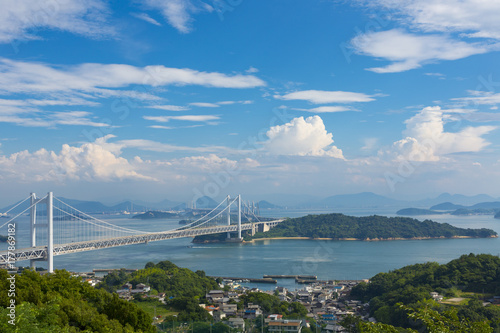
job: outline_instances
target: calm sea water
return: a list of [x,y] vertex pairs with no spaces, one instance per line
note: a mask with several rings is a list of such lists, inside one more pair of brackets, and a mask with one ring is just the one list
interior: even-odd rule
[[[383,241],[376,242],[354,241],[271,240],[260,241],[248,244],[215,244],[193,245],[190,238],[186,238],[106,249],[65,255],[55,257],[55,267],[75,271],[86,272],[96,268],[143,268],[147,262],[169,260],[180,266],[195,270],[203,270],[209,275],[220,276],[261,278],[265,274],[298,274],[317,275],[319,279],[362,279],[369,278],[380,272],[386,272],[406,265],[431,261],[445,263],[463,254],[476,253],[500,254],[500,239],[450,239]],[[500,234],[500,221],[492,216],[466,216],[436,215],[434,216],[416,216],[418,220],[431,219],[438,222],[445,222],[461,228],[491,228]],[[179,226],[177,220],[151,220],[145,221],[114,216],[105,218],[115,224],[141,230],[156,231],[171,229]],[[23,218],[18,222],[16,235],[19,249],[28,245],[28,218]],[[262,215],[295,217],[311,213],[307,211],[267,211]],[[391,212],[345,211],[344,213],[357,216],[373,214],[395,216]],[[292,280],[279,280],[279,285],[291,288],[301,288]],[[249,284],[266,289],[274,288],[274,285],[258,284]],[[328,211],[316,211],[312,213],[326,213]],[[5,244],[1,244],[0,249],[5,249]],[[20,262],[21,266],[29,262]]]

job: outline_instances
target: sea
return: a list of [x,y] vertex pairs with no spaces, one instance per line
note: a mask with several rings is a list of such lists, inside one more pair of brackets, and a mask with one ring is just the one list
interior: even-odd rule
[[[181,267],[185,267],[194,271],[202,270],[210,276],[249,278],[262,278],[265,274],[280,275],[315,275],[321,280],[357,280],[368,279],[380,272],[386,272],[412,264],[430,262],[446,263],[464,254],[481,253],[500,255],[500,238],[369,241],[295,240],[266,240],[243,244],[237,243],[192,244],[192,238],[183,238],[63,255],[53,257],[55,268],[78,272],[90,272],[94,269],[125,268],[143,268],[146,263],[168,260]],[[467,216],[439,215],[411,216],[421,221],[427,219],[463,228],[490,228],[500,234],[500,220],[490,215]],[[111,223],[132,229],[150,231],[163,231],[179,227],[178,219],[139,220],[126,215],[106,216],[97,216]],[[306,215],[339,212],[349,215],[360,216],[374,215],[395,216],[394,211],[368,209],[364,210],[326,210],[267,210],[260,213],[264,216],[273,217],[298,217]],[[16,225],[17,248],[28,247],[29,241],[29,217],[20,217]],[[278,284],[256,283],[242,283],[243,286],[271,290],[278,286],[283,286],[291,290],[304,288],[292,279],[278,279]],[[18,262],[18,266],[28,266],[28,261]],[[7,245],[0,242],[0,250],[5,250]],[[45,263],[41,261],[39,266],[43,267]],[[2,225],[6,219],[0,219]],[[5,234],[3,229],[0,234]]]

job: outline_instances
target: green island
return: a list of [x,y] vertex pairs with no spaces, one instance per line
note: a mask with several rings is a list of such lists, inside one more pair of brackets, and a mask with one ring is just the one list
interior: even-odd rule
[[428,209],[414,208],[407,208],[399,210],[395,213],[398,215],[411,215],[409,216],[416,215],[435,215],[446,214],[446,213]]
[[371,216],[359,217],[349,216],[341,214],[323,214],[321,215],[310,215],[298,218],[288,219],[267,232],[257,233],[253,236],[247,236],[244,240],[249,240],[265,238],[274,238],[305,237],[313,239],[327,238],[337,240],[347,239],[360,240],[380,240],[403,239],[412,239],[478,237],[478,238],[497,237],[497,233],[490,229],[467,229],[455,227],[446,223],[439,223],[429,220],[425,220],[422,222],[412,218],[400,217]]
[[140,214],[135,215],[131,218],[137,219],[141,219],[145,220],[150,219],[160,219],[177,218],[179,215],[176,213],[165,212],[159,211],[147,211],[147,212]]
[[[459,228],[446,223],[440,223],[429,220],[420,221],[416,219],[405,217],[388,217],[375,215],[362,217],[357,217],[334,213],[334,214],[309,215],[302,217],[288,219],[266,232],[258,232],[252,237],[248,231],[241,234],[246,242],[263,239],[320,239],[343,240],[367,240],[371,241],[382,240],[417,239],[450,238],[487,238],[498,237],[497,233],[490,229],[483,228],[479,229]],[[197,236],[193,239],[193,243],[214,243],[226,241],[226,233],[210,235]]]
[[362,282],[352,289],[351,296],[369,304],[370,315],[377,319],[377,324],[364,323],[358,318],[351,317],[345,322],[356,332],[496,332],[500,332],[500,309],[498,303],[500,292],[500,257],[486,254],[469,254],[441,265],[434,262],[412,265],[386,273],[380,273],[371,278],[369,283]]

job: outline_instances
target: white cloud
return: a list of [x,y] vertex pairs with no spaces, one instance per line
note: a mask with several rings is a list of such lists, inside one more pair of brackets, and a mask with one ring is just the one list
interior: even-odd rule
[[371,96],[361,93],[341,91],[332,91],[310,90],[306,90],[304,91],[298,91],[290,93],[283,95],[275,95],[274,98],[284,100],[304,100],[316,104],[339,103],[367,102],[374,101],[375,99]]
[[172,126],[154,125],[148,126],[149,128],[160,129],[168,129],[166,130],[175,129],[194,128],[205,126],[201,124],[197,124],[199,125],[180,126]]
[[338,112],[351,111],[355,111],[351,108],[342,106],[321,106],[316,108],[306,109],[295,108],[292,110],[305,111],[313,113],[331,113]]
[[16,61],[0,58],[0,93],[37,93],[41,94],[54,93],[71,93],[75,94],[92,93],[101,97],[119,96],[123,95],[134,98],[158,98],[147,93],[135,91],[124,91],[115,89],[134,85],[149,86],[153,87],[171,85],[199,85],[207,87],[230,88],[250,88],[266,85],[263,81],[253,75],[228,75],[216,72],[202,72],[186,68],[169,68],[161,65],[141,67],[119,64],[107,64],[87,63],[74,66],[57,66],[40,63]]
[[154,105],[152,106],[148,106],[148,108],[158,109],[162,110],[173,111],[183,111],[190,110],[190,108],[184,106],[172,105]]
[[112,144],[114,146],[109,148],[110,150],[113,149],[119,151],[125,148],[133,148],[147,151],[151,151],[164,153],[179,152],[209,153],[222,153],[239,153],[239,151],[233,150],[229,148],[222,146],[207,146],[197,147],[181,146],[163,143],[155,141],[142,139],[134,139],[130,140],[121,140],[117,142]]
[[479,152],[490,144],[482,137],[498,127],[492,126],[467,127],[457,132],[445,132],[444,127],[447,118],[446,110],[437,107],[427,107],[411,118],[405,121],[406,129],[403,133],[404,139],[394,143],[394,149],[400,154],[400,158],[416,161],[435,161],[439,160],[441,156],[454,153],[471,152]]
[[467,37],[475,37],[500,39],[500,20],[498,20],[498,14],[500,11],[500,2],[496,1],[472,0],[410,0],[406,1],[396,0],[377,0],[369,2],[383,6],[403,15],[402,19],[406,24],[424,31],[431,31],[448,32],[452,31],[464,33]]
[[213,103],[199,102],[195,102],[193,103],[189,103],[189,105],[198,107],[202,107],[213,108],[220,107],[220,105]]
[[249,104],[253,104],[253,101],[249,100],[244,100],[240,101],[221,101],[213,103],[201,102],[197,102],[189,103],[190,106],[202,107],[213,108],[219,107],[222,105],[228,105],[241,104],[245,105]]
[[260,71],[256,68],[251,66],[251,67],[244,72],[249,73],[256,73]]
[[270,128],[266,134],[269,139],[264,144],[265,149],[271,154],[276,155],[322,156],[327,156],[342,159],[344,159],[342,151],[333,144],[332,134],[327,132],[324,124],[322,120],[319,116],[314,116],[304,119],[303,117],[295,118],[288,123],[283,125],[278,125]]
[[491,105],[500,104],[500,93],[496,93],[483,91],[469,91],[469,94],[473,96],[471,97],[454,98],[451,100],[462,102],[469,104],[486,105]]
[[368,70],[378,73],[390,73],[401,72],[421,67],[424,64],[444,60],[455,60],[465,58],[473,55],[485,53],[491,51],[493,47],[486,44],[472,43],[468,43],[461,41],[457,41],[445,36],[437,35],[420,35],[408,33],[398,29],[388,30],[390,31],[373,32],[360,35],[352,39],[351,43],[357,53],[387,60],[393,62],[385,67],[368,68]]
[[6,109],[0,105],[0,122],[16,124],[16,125],[28,127],[55,127],[59,125],[88,126],[95,127],[113,127],[109,124],[100,122],[96,122],[90,119],[92,115],[90,112],[82,111],[50,112],[43,113],[36,110],[32,110],[28,108],[24,108],[19,111],[11,108]]
[[144,119],[163,123],[172,120],[190,121],[195,122],[205,122],[219,120],[221,116],[213,115],[185,115],[181,116],[145,116],[143,117]]
[[195,4],[189,0],[146,0],[142,3],[147,7],[152,9],[159,10],[171,26],[172,26],[182,33],[188,33],[192,30],[191,23],[193,20],[191,15],[203,11],[212,11],[212,7],[205,4],[205,6]]
[[244,100],[240,101],[223,101],[217,102],[217,104],[221,105],[225,105],[242,104],[253,104],[253,101],[249,100]]
[[0,43],[7,43],[17,39],[21,39],[28,40],[41,38],[36,36],[37,30],[42,30],[46,29],[59,30],[90,37],[96,38],[115,35],[114,29],[106,24],[107,15],[109,10],[107,6],[103,1],[95,0],[80,1],[74,0],[41,1],[35,0],[18,0],[16,1],[2,1],[0,15]]
[[113,136],[108,136],[91,143],[85,143],[78,147],[74,147],[64,144],[60,152],[49,151],[42,149],[32,153],[26,150],[12,154],[9,156],[0,156],[0,178],[16,179],[23,182],[54,181],[58,181],[63,182],[68,180],[101,181],[112,181],[128,179],[141,180],[155,180],[152,178],[141,174],[136,171],[136,166],[124,158],[119,156],[119,151],[107,149],[106,139]]
[[154,25],[159,26],[163,26],[159,22],[148,15],[149,14],[143,13],[131,13],[131,15],[137,18],[145,21]]
[[378,145],[379,143],[379,139],[377,138],[365,138],[364,141],[364,145],[361,149],[361,150],[366,151],[371,151],[375,149]]

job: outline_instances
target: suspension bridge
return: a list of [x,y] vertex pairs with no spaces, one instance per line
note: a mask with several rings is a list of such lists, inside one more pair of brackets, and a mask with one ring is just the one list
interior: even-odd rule
[[[258,231],[267,231],[284,220],[280,219],[269,221],[260,221],[254,213],[252,218],[247,218],[250,222],[242,223],[242,205],[241,194],[233,198],[228,196],[209,212],[194,221],[174,229],[156,232],[133,229],[108,222],[74,208],[49,192],[45,197],[38,198],[34,192],[1,215],[6,216],[12,210],[28,202],[28,207],[0,226],[0,231],[9,235],[7,251],[0,251],[0,265],[5,265],[11,269],[15,268],[14,263],[18,261],[30,260],[30,266],[34,268],[38,261],[47,261],[48,272],[54,272],[54,256],[86,251],[186,237],[223,233],[227,233],[227,238],[231,241],[230,232],[237,232],[237,238],[231,240],[242,241],[241,232],[249,229],[252,235]],[[29,212],[30,221],[30,247],[17,249],[15,245],[20,242],[17,238],[16,219]],[[236,206],[237,222],[231,223],[231,206]],[[43,217],[40,221],[37,217]]]

